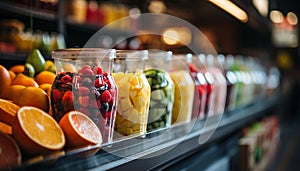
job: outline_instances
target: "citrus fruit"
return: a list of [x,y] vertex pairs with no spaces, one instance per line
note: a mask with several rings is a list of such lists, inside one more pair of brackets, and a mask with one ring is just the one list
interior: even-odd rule
[[40,73],[36,75],[35,80],[39,85],[47,83],[48,84],[52,84],[54,81],[56,76],[53,72],[47,71],[44,71],[40,72]]
[[13,103],[3,99],[0,99],[0,121],[5,123],[9,125],[12,125],[14,123],[16,114],[17,114],[18,109],[19,111],[19,106],[18,106]]
[[9,168],[15,167],[21,164],[21,153],[19,147],[16,143],[14,139],[10,136],[6,134],[0,132],[0,170],[5,169],[9,170]]
[[0,65],[0,97],[1,99],[4,95],[5,91],[7,91],[7,88],[10,86],[11,82],[10,76],[8,71],[4,66]]
[[0,121],[0,134],[2,132],[6,134],[12,135],[12,127],[11,126],[4,123]]
[[45,66],[45,70],[55,73],[56,73],[56,68],[54,63],[52,63],[54,62],[50,60],[46,60]]
[[71,111],[69,112],[63,116],[59,123],[65,134],[67,141],[67,145],[70,147],[81,147],[90,145],[101,144],[102,142],[102,136],[100,131],[96,124],[92,121],[89,117],[82,113],[77,111]]
[[24,70],[24,65],[16,65],[12,66],[9,70],[14,72],[16,74],[22,73]]
[[52,88],[52,84],[45,83],[40,85],[39,84],[39,88],[40,88],[46,92],[48,96],[50,96],[51,88]]
[[17,98],[15,103],[19,106],[21,107],[24,106],[33,106],[43,110],[43,111],[48,112],[49,110],[49,101],[48,96],[45,92],[45,91],[37,87],[27,87],[20,91],[20,93]]
[[16,76],[16,74],[12,71],[10,70],[8,71],[10,76],[11,82]]
[[12,82],[11,85],[23,85],[27,87],[31,87],[30,86],[34,87],[38,87],[38,85],[33,78],[31,78],[21,73],[19,74],[18,74]]
[[21,85],[11,85],[5,93],[4,97],[2,98],[6,99],[11,100],[15,103],[17,98],[20,93],[20,91],[24,89],[25,88],[26,88],[25,86]]
[[56,151],[60,150],[64,147],[65,143],[65,138],[64,134],[62,130],[58,124],[53,118],[43,111],[35,107],[28,106],[24,106],[19,109],[17,113],[16,119],[16,123],[13,127],[13,136],[24,152],[30,155],[46,155]]

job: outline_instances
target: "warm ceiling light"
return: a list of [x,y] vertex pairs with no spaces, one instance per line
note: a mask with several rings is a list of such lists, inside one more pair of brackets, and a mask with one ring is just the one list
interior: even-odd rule
[[179,39],[179,33],[174,29],[168,29],[164,31],[162,35],[163,35],[163,40],[166,44],[170,45],[174,45],[178,43]]
[[272,10],[270,13],[270,18],[273,23],[278,23],[276,24],[281,23],[283,22],[283,15],[280,11],[276,10]]
[[158,0],[155,0],[151,1],[148,7],[149,11],[155,13],[161,13],[165,12],[166,8],[166,4],[165,6],[164,2]]
[[248,17],[246,12],[230,1],[228,0],[208,0],[211,2],[227,12],[232,15],[238,19],[242,22],[244,22],[244,23],[248,21]]
[[287,16],[287,20],[289,24],[293,25],[297,25],[298,19],[295,13],[291,12],[288,12]]
[[252,0],[253,5],[254,5],[261,15],[266,16],[267,16],[268,12],[269,3],[268,0]]

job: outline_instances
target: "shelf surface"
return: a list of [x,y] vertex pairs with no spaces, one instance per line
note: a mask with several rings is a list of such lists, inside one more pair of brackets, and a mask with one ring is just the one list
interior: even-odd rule
[[[77,170],[115,170],[126,170],[136,168],[145,170],[155,167],[169,160],[171,160],[199,148],[203,148],[215,141],[235,131],[239,131],[247,124],[259,118],[264,116],[277,105],[279,95],[276,94],[266,99],[259,100],[254,104],[249,105],[231,112],[226,112],[222,115],[211,116],[205,123],[204,120],[190,122],[190,123],[174,126],[168,129],[162,130],[148,134],[146,137],[138,137],[117,141],[109,146],[104,147],[94,155],[86,157],[87,149],[79,149],[72,151],[68,151],[52,156],[39,159],[32,163],[28,162],[15,170]],[[199,143],[199,137],[208,140],[202,143]],[[99,147],[90,147],[89,150],[90,151]],[[147,163],[146,161],[142,159],[147,159]]]

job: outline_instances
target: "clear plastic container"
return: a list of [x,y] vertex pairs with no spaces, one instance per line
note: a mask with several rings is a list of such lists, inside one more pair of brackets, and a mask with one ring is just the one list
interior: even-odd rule
[[180,59],[175,57],[171,60],[171,64],[169,69],[169,73],[174,83],[175,87],[175,92],[173,109],[172,114],[172,124],[179,124],[186,123],[191,121],[192,112],[194,99],[195,85],[188,68]]
[[127,50],[117,50],[115,62],[114,61],[113,77],[117,85],[119,91],[118,98],[117,113],[115,125],[115,131],[120,134],[118,137],[122,138],[122,136],[137,136],[146,134],[146,129],[148,118],[148,114],[150,102],[150,86],[143,71],[144,71],[144,63],[148,56],[148,51],[146,50],[141,51]]
[[113,63],[112,61],[115,56],[115,50],[87,48],[82,49],[78,48],[79,49],[68,49],[56,50],[52,52],[56,68],[56,77],[51,89],[51,105],[53,113],[53,117],[58,121],[68,112],[74,110],[80,111],[90,117],[100,129],[103,137],[103,144],[111,143],[112,142],[115,119],[116,112],[117,88],[115,83],[111,76],[111,72]]
[[151,96],[148,121],[147,128],[147,132],[151,132],[167,128],[171,126],[172,111],[173,107],[174,99],[174,85],[172,80],[168,72],[170,61],[172,58],[172,53],[164,51],[156,50],[149,50],[149,58],[146,63],[146,67],[144,72],[149,83],[151,87]]
[[189,69],[189,71],[194,81],[195,87],[194,100],[192,112],[192,120],[195,119],[200,119],[204,118],[206,98],[207,98],[207,87],[208,85],[204,75],[202,72],[206,72],[204,71],[206,70],[204,65],[196,56],[189,53],[190,54],[182,55],[176,55],[176,57],[180,58],[187,65]]

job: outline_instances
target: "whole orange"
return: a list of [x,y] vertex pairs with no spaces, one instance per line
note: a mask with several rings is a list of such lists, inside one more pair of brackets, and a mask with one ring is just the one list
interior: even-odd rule
[[18,96],[15,103],[19,106],[21,107],[24,106],[31,106],[39,108],[48,113],[49,111],[49,100],[48,96],[45,91],[39,88],[35,87],[27,87],[23,89]]
[[39,85],[44,84],[51,84],[53,83],[56,76],[53,72],[47,71],[44,71],[40,72],[37,76],[36,74],[35,80]]
[[31,87],[30,86],[34,87],[38,87],[38,85],[36,81],[34,79],[27,76],[21,73],[19,74],[18,74],[12,82],[11,85],[23,85],[27,87]]
[[0,98],[4,98],[3,97],[8,88],[11,84],[11,81],[10,76],[8,71],[4,66],[0,65]]

